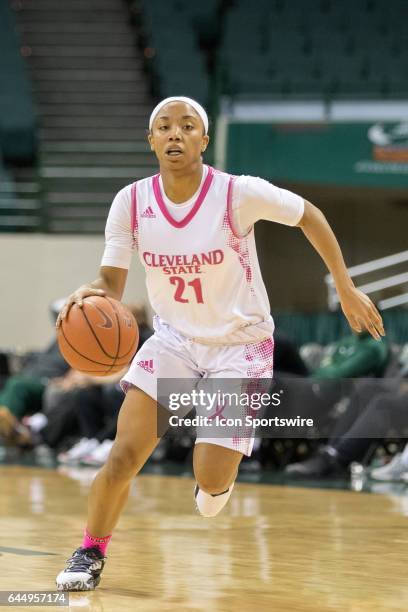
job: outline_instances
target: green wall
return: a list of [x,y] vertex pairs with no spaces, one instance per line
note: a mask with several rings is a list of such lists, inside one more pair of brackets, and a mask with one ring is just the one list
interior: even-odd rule
[[[408,187],[408,127],[405,136],[401,135],[403,123],[362,123],[271,124],[265,123],[233,123],[229,126],[227,146],[227,170],[235,174],[245,174],[258,175],[274,180],[333,185],[397,187]],[[383,146],[373,145],[368,133],[376,125],[380,138],[389,142]]]

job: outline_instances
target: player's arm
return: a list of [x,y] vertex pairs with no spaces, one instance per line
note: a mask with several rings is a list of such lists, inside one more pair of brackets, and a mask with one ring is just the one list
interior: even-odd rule
[[101,266],[98,278],[91,283],[83,285],[70,295],[67,300],[57,319],[56,326],[58,327],[62,321],[67,315],[71,306],[75,303],[82,308],[84,298],[92,295],[103,296],[108,296],[120,301],[124,291],[128,274],[128,270],[122,268],[106,266]]
[[98,278],[90,284],[90,287],[98,290],[102,290],[104,294],[117,300],[120,301],[123,295],[127,279],[128,269],[118,267],[106,266],[101,266]]
[[130,191],[128,187],[121,190],[114,199],[109,213],[105,230],[105,247],[98,278],[88,284],[83,285],[70,295],[56,322],[57,328],[66,316],[74,302],[82,308],[83,299],[88,296],[95,295],[111,297],[120,301],[124,292],[133,249],[133,238],[130,226]]
[[302,230],[306,237],[324,261],[334,280],[342,309],[352,329],[359,332],[364,328],[368,330],[373,337],[378,340],[385,334],[381,317],[370,298],[356,288],[347,270],[340,247],[332,230],[323,213],[311,203],[305,200],[303,216],[297,224]]
[[296,194],[276,186],[260,178],[241,176],[236,182],[233,194],[233,209],[241,231],[245,234],[256,221],[261,219],[268,220],[290,226],[300,227],[307,238],[322,258],[333,277],[343,311],[351,327],[358,332],[366,328],[375,339],[379,339],[384,332],[381,316],[369,298],[355,287],[347,271],[339,245],[331,228],[322,212],[316,207]]

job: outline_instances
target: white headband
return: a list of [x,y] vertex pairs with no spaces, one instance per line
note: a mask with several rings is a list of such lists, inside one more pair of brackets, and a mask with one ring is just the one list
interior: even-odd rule
[[156,105],[152,112],[150,116],[149,123],[149,130],[151,130],[153,122],[156,116],[162,107],[171,102],[179,101],[184,102],[190,105],[195,110],[202,120],[204,125],[206,135],[208,132],[208,117],[206,112],[204,108],[196,101],[188,97],[180,96],[166,98]]

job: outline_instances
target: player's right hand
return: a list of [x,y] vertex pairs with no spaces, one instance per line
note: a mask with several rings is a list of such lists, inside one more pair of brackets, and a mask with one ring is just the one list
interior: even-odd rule
[[70,309],[73,304],[77,304],[79,307],[83,307],[83,298],[94,295],[99,296],[104,296],[107,294],[104,290],[95,288],[91,286],[85,285],[82,286],[69,296],[66,302],[58,316],[56,323],[57,328],[61,325],[62,321],[67,315]]

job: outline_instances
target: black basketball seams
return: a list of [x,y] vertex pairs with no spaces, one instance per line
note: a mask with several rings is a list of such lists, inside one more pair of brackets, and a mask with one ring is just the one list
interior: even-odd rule
[[68,339],[65,333],[63,328],[64,322],[63,322],[60,328],[64,339],[72,350],[80,356],[87,360],[88,361],[95,364],[108,367],[111,367],[111,364],[106,364],[102,362],[96,361],[83,354],[74,347]]
[[[137,345],[134,349],[133,345],[127,352],[119,356],[118,354],[117,359],[122,359],[124,358],[137,348]],[[115,312],[116,315],[116,312],[118,317],[120,314],[117,309],[115,304],[108,296],[107,298]],[[121,327],[119,317],[118,320],[119,334],[120,336]],[[120,341],[119,343],[119,349],[120,347]],[[136,331],[138,332],[137,328]]]
[[113,302],[107,297],[106,298],[111,305],[111,306],[114,311],[116,319],[118,332],[118,338],[116,355],[112,364],[111,369],[114,367],[118,358],[119,351],[120,347],[121,333],[121,328],[120,321],[119,319],[117,310]]

